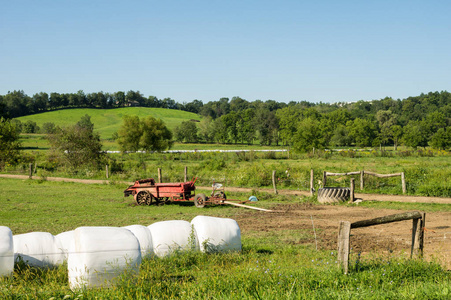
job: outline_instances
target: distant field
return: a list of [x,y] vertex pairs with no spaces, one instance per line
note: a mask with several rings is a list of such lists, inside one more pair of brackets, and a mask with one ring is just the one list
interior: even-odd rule
[[[175,143],[171,149],[172,150],[258,150],[281,149],[286,149],[282,146],[261,146],[257,144],[250,145],[246,144],[210,144],[186,143],[188,144],[180,143]],[[20,140],[22,144],[22,149],[26,150],[35,151],[44,151],[48,150],[50,146],[46,138],[46,134],[20,134]],[[119,150],[119,147],[115,140],[111,140],[111,136],[102,139],[103,150],[108,151],[115,151]]]
[[32,115],[16,118],[22,122],[25,122],[31,120],[35,122],[40,126],[47,122],[52,122],[59,126],[67,126],[72,125],[79,121],[81,117],[87,114],[91,116],[91,120],[94,124],[94,128],[100,135],[102,139],[110,139],[113,133],[117,131],[122,123],[122,117],[125,115],[136,115],[140,117],[144,117],[149,115],[163,120],[168,128],[172,130],[184,121],[192,119],[201,120],[202,117],[193,113],[177,110],[158,108],[130,107],[124,107],[126,108],[106,109],[67,109],[48,112]]
[[[113,133],[117,131],[122,123],[122,117],[126,115],[137,115],[141,118],[149,115],[163,120],[168,128],[172,130],[184,121],[193,119],[198,120],[202,120],[202,116],[193,113],[177,110],[158,108],[131,107],[110,109],[66,109],[16,118],[22,122],[30,120],[36,122],[40,127],[47,122],[52,122],[59,126],[68,126],[77,123],[81,117],[87,114],[91,116],[91,120],[94,124],[94,130],[100,134],[104,150],[118,150],[119,148],[116,142],[111,140]],[[279,148],[274,146],[268,147],[263,147],[257,144],[252,145],[242,144],[185,144],[175,143],[172,149],[179,150],[210,149],[227,150],[250,149],[268,149]],[[45,134],[21,134],[22,148],[30,150],[48,150],[49,145]]]

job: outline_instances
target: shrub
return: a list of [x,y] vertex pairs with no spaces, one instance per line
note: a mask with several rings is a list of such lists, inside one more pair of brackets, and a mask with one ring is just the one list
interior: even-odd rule
[[59,164],[75,169],[80,166],[90,165],[94,167],[99,167],[104,156],[103,152],[101,150],[102,146],[99,134],[93,131],[93,125],[90,121],[89,116],[85,117],[76,125],[59,129],[57,133],[49,135],[49,141],[51,145],[51,150],[52,156],[58,160]]
[[6,164],[10,165],[14,165],[19,157],[19,149],[20,145],[19,138],[19,132],[15,124],[6,119],[2,117],[0,119],[0,169],[2,169]]

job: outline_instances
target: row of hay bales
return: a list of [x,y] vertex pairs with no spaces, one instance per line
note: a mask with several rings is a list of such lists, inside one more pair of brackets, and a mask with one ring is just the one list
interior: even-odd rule
[[15,262],[22,261],[31,266],[41,268],[55,267],[67,260],[69,284],[72,289],[107,286],[125,271],[138,272],[142,258],[156,256],[161,258],[168,256],[177,251],[183,251],[220,252],[241,250],[241,237],[240,228],[234,219],[198,216],[191,221],[176,220],[157,222],[148,226],[134,225],[123,227],[79,227],[74,230],[61,233],[55,236],[47,232],[33,232],[24,234],[14,235],[8,227],[0,226],[0,276],[10,276],[13,272]]

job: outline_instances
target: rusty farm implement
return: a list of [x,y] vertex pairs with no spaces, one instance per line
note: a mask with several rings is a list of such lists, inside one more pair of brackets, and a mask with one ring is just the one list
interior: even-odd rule
[[[228,200],[225,194],[223,185],[219,183],[214,183],[212,186],[212,193],[208,196],[203,193],[195,194],[195,186],[196,178],[188,182],[168,183],[156,183],[152,177],[147,179],[137,180],[134,184],[129,186],[124,192],[124,197],[133,196],[135,201],[139,205],[144,205],[161,204],[175,202],[180,202],[193,201],[196,207],[201,208],[207,205],[218,205],[227,204],[242,207],[265,211],[270,211],[265,209],[244,205],[248,201],[232,200]],[[239,202],[238,204],[231,201]]]

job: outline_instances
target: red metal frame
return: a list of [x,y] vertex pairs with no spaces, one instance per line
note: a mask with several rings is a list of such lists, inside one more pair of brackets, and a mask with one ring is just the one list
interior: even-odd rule
[[135,181],[134,185],[129,186],[124,192],[124,196],[134,195],[133,196],[136,202],[136,198],[139,192],[144,191],[149,193],[158,201],[165,201],[170,199],[172,201],[193,201],[195,194],[195,183],[198,178],[193,178],[193,180],[188,182],[174,183],[155,183],[153,178],[146,179]]

